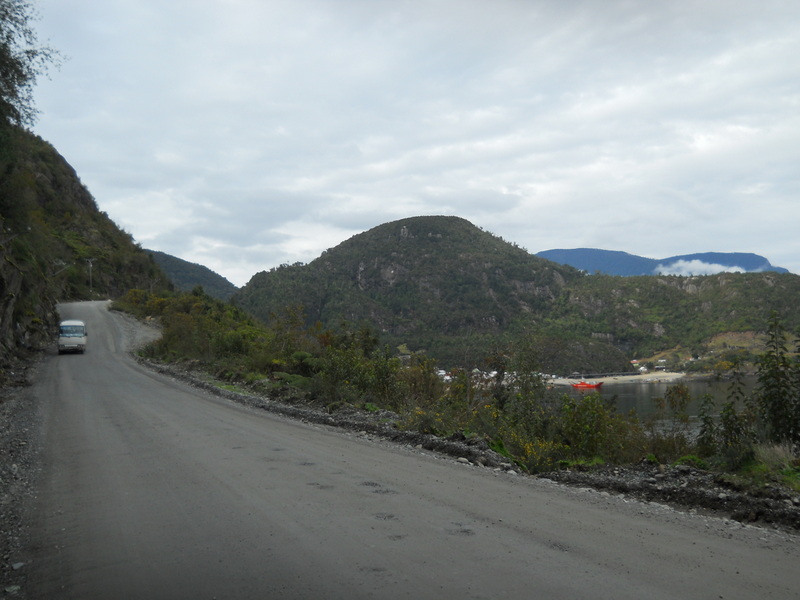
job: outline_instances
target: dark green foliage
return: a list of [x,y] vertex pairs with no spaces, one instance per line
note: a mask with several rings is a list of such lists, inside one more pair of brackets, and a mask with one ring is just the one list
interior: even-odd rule
[[706,396],[702,401],[699,413],[700,429],[696,445],[697,453],[714,460],[726,469],[738,469],[752,456],[754,445],[757,441],[758,420],[753,397],[745,395],[741,373],[736,367],[727,400],[721,407],[716,407],[711,396]]
[[691,401],[686,385],[671,386],[658,404],[656,418],[642,425],[634,415],[619,415],[611,401],[598,394],[565,394],[551,388],[540,372],[542,349],[535,336],[522,336],[517,343],[494,347],[484,364],[491,372],[454,369],[445,380],[437,376],[433,362],[421,353],[398,357],[388,346],[381,346],[373,330],[362,325],[342,323],[335,330],[309,325],[300,307],[289,308],[271,317],[271,325],[264,325],[237,308],[209,297],[200,290],[165,298],[134,289],[116,304],[140,315],[149,313],[161,319],[164,336],[146,350],[150,356],[171,361],[187,361],[237,385],[252,385],[281,397],[316,403],[333,412],[349,405],[374,412],[389,409],[396,414],[397,427],[459,439],[481,438],[529,471],[540,472],[564,466],[588,467],[595,464],[639,462],[647,457],[656,462],[739,468],[753,458],[759,419],[752,398],[745,397],[735,380],[729,400],[716,415],[708,398],[701,409],[699,438],[693,437],[693,423],[686,410]]
[[392,357],[386,349],[367,354],[357,346],[329,346],[323,354],[320,369],[321,390],[326,401],[330,404],[345,402],[353,405],[362,406],[366,403],[390,409],[396,408],[400,399],[399,391],[401,387],[398,375],[401,364],[399,359]]
[[703,402],[700,415],[701,428],[697,446],[701,455],[719,458],[727,469],[740,469],[753,460],[758,444],[788,447],[790,452],[800,452],[800,404],[798,382],[800,378],[800,364],[796,355],[792,357],[787,353],[785,330],[777,313],[773,312],[769,319],[767,347],[757,360],[758,386],[751,395],[745,395],[738,368],[734,370],[735,375],[727,402],[721,407],[717,419],[712,415],[713,405],[709,399]]
[[446,386],[444,382],[438,375],[435,362],[423,355],[413,355],[398,373],[399,383],[402,393],[397,409],[405,413],[411,412],[414,408],[427,406],[435,399],[441,398],[444,394]]
[[773,312],[770,318],[766,351],[761,356],[758,361],[758,387],[756,396],[768,441],[776,443],[786,443],[800,447],[800,374],[800,363],[797,356],[791,358],[787,351],[785,330],[777,313]]
[[[127,311],[139,316],[150,316],[158,318],[162,326],[162,337],[147,349],[148,355],[168,360],[190,360],[217,372],[223,372],[233,375],[246,373],[260,355],[253,348],[271,343],[275,337],[237,308],[214,299],[205,294],[198,288],[194,292],[170,297],[157,296],[141,290],[131,290],[113,304],[114,308]],[[276,360],[270,367],[284,364]],[[283,359],[288,353],[275,356]]]
[[54,49],[38,44],[36,32],[32,28],[31,23],[36,17],[30,2],[23,0],[0,0],[0,123],[0,127],[7,124],[30,125],[35,119],[36,111],[33,103],[32,92],[37,77],[43,73],[49,65],[58,63],[59,55]]
[[716,407],[714,399],[711,394],[705,394],[701,400],[698,415],[699,424],[700,428],[696,442],[696,448],[698,453],[702,456],[706,457],[714,455],[717,451],[719,443],[719,430],[715,416]]
[[733,400],[729,400],[722,407],[719,418],[719,439],[717,451],[728,469],[738,469],[752,456],[754,444],[756,440],[754,433],[755,415],[746,407],[742,409]]
[[[559,335],[534,329],[520,335],[516,333],[511,335],[513,347],[526,343],[535,347],[538,355],[538,367],[545,373],[565,376],[575,373],[612,373],[625,372],[631,369],[628,359],[622,351],[607,342],[595,339],[577,337],[569,334]],[[523,342],[524,336],[530,337],[527,342]]]
[[585,459],[600,458],[612,462],[625,462],[641,455],[645,447],[638,447],[637,441],[641,439],[638,433],[638,425],[621,415],[615,410],[613,403],[598,393],[591,393],[577,396],[563,396],[561,428],[573,459]]
[[758,441],[755,434],[756,416],[749,405],[742,405],[738,403],[734,399],[730,399],[722,405],[717,416],[713,415],[712,411],[716,408],[708,398],[702,405],[700,416],[701,427],[696,446],[698,453],[702,456],[710,458],[726,469],[736,470],[752,457],[754,444]]

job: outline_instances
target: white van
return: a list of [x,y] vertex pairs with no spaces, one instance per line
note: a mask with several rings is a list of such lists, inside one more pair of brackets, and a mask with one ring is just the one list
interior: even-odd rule
[[84,353],[86,346],[87,330],[84,322],[80,320],[66,320],[61,322],[59,326],[58,347],[59,354],[66,352],[75,352]]

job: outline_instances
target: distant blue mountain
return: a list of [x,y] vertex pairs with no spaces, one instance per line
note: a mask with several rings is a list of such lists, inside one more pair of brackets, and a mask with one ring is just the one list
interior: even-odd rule
[[626,276],[669,274],[684,275],[709,275],[727,271],[736,272],[759,272],[770,271],[782,273],[789,272],[784,268],[772,266],[767,258],[751,253],[720,253],[712,252],[682,255],[659,259],[654,259],[633,255],[625,252],[583,248],[577,249],[556,249],[539,252],[537,256],[562,264],[566,264],[591,274],[600,273],[611,275]]

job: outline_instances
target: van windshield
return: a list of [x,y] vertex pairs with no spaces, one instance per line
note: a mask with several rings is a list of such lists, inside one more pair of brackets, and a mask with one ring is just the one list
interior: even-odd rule
[[67,326],[60,326],[60,337],[84,337],[84,327],[77,325],[69,325]]

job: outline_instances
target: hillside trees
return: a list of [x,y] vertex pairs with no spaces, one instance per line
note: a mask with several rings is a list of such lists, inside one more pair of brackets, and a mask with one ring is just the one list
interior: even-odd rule
[[[766,348],[757,358],[757,385],[751,394],[745,394],[740,372],[736,369],[728,400],[719,408],[708,398],[703,401],[700,412],[700,427],[697,447],[699,454],[722,462],[726,469],[740,470],[755,459],[760,451],[779,448],[789,457],[795,456],[788,468],[791,473],[800,473],[800,385],[800,331],[795,338],[795,353],[789,353],[786,343],[788,336],[778,313],[774,311],[770,314]],[[713,412],[719,412],[715,419]]]

